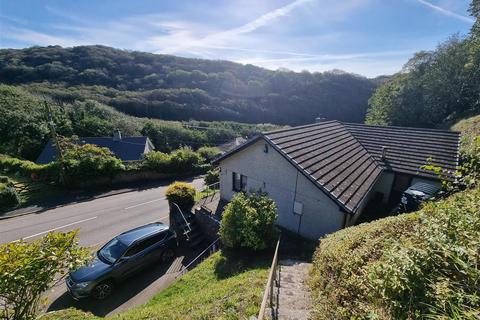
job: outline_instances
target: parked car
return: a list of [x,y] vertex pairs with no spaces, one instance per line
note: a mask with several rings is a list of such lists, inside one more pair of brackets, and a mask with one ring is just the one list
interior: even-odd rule
[[160,223],[153,223],[130,230],[119,235],[114,238],[97,251],[94,260],[77,270],[69,273],[66,282],[68,290],[74,299],[86,298],[90,296],[99,300],[104,299],[112,293],[114,288],[117,284],[141,270],[145,267],[157,262],[170,260],[174,257],[177,244],[175,233],[164,224]]
[[440,186],[426,183],[419,182],[414,184],[404,191],[401,198],[400,203],[395,210],[396,213],[405,213],[414,211],[419,209],[421,204],[426,201],[431,199],[440,192],[441,188]]

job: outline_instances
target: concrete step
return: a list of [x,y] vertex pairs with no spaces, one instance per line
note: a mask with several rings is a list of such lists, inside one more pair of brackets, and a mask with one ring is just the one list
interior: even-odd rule
[[279,308],[278,312],[277,317],[276,319],[281,320],[308,320],[310,314],[309,310],[301,310],[285,308]]

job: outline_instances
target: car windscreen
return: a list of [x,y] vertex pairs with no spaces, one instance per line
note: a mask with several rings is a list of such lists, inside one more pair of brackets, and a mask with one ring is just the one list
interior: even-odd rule
[[126,252],[127,246],[121,242],[116,238],[114,238],[103,247],[99,252],[99,258],[106,261],[107,262],[112,264]]

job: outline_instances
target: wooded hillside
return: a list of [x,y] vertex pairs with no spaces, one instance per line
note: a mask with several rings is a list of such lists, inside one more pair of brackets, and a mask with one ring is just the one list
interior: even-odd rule
[[454,36],[438,46],[436,50],[418,52],[405,65],[403,70],[379,87],[371,99],[367,117],[367,124],[425,127],[448,127],[457,120],[474,115],[480,115],[480,0],[473,0],[470,7],[470,12],[476,21],[469,35],[465,37]]
[[114,107],[118,110],[134,116],[158,118],[168,120],[226,120],[255,123],[270,123],[296,125],[310,123],[320,115],[326,118],[354,122],[364,122],[368,101],[376,86],[376,82],[360,76],[339,72],[312,73],[306,72],[272,71],[251,65],[243,65],[232,62],[182,58],[174,56],[119,50],[103,46],[84,46],[69,48],[51,46],[22,49],[0,49],[0,82],[6,84],[23,85],[28,91],[48,95],[60,101],[71,102],[90,98]]

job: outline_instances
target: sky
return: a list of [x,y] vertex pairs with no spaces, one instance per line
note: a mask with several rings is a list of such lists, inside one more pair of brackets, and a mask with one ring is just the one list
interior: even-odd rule
[[203,0],[184,1],[178,0],[86,0],[81,1],[13,0],[0,0],[0,48],[23,48],[35,45],[59,45],[64,47],[99,44],[122,49],[143,51],[197,58],[230,60],[244,64],[251,64],[274,70],[284,68],[296,71],[323,71],[338,69],[371,77],[397,73],[416,51],[434,49],[438,44],[454,34],[466,35],[474,22],[468,13],[469,0]]

